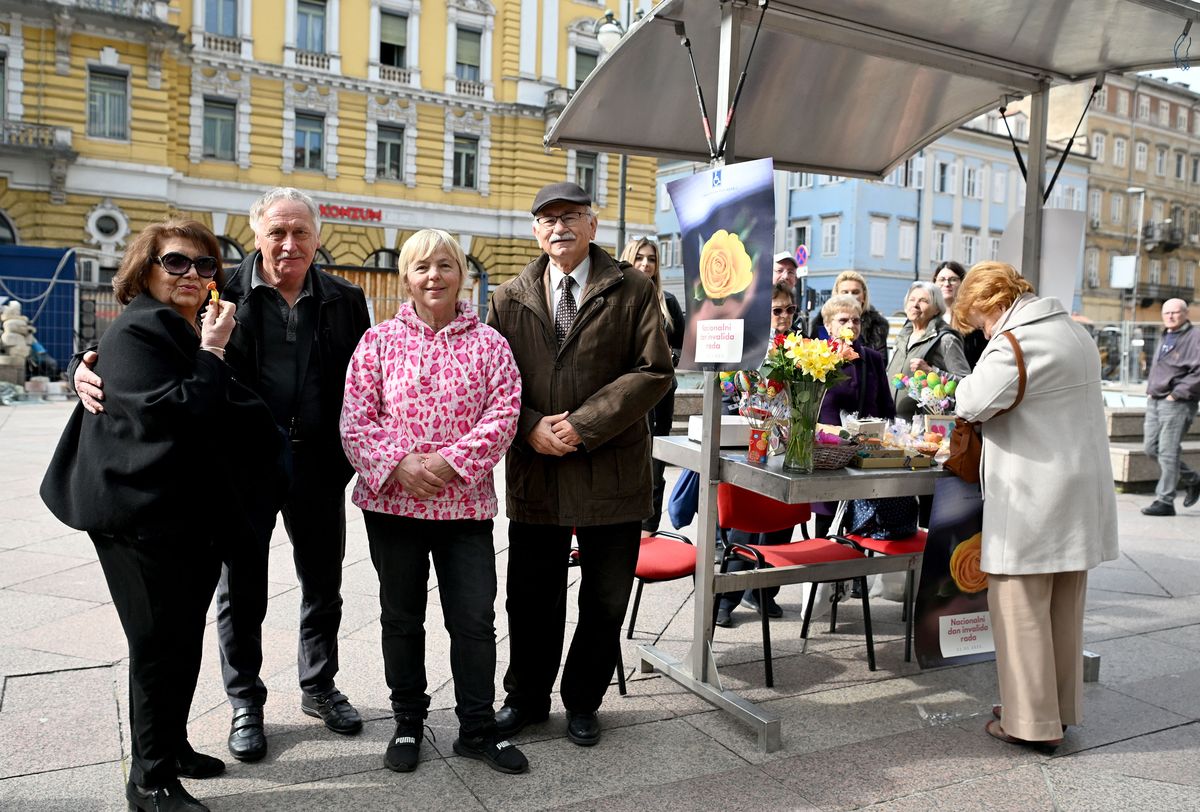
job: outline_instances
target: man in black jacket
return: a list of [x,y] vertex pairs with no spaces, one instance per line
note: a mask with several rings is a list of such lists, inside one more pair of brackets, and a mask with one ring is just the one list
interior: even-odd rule
[[1188,319],[1188,305],[1183,299],[1172,298],[1162,304],[1163,336],[1147,377],[1147,402],[1144,423],[1144,446],[1147,456],[1159,464],[1161,476],[1156,484],[1156,500],[1141,510],[1143,514],[1151,516],[1175,516],[1174,500],[1177,487],[1181,486],[1187,490],[1182,506],[1189,507],[1200,499],[1200,475],[1182,461],[1182,444],[1196,415],[1200,398],[1200,335]]
[[[280,429],[290,438],[293,483],[282,511],[302,592],[298,660],[302,712],[321,719],[335,733],[352,734],[362,729],[361,717],[333,682],[338,670],[337,638],[341,617],[341,572],[345,546],[345,488],[353,471],[342,453],[338,428],[346,369],[358,341],[371,323],[362,289],[313,266],[319,240],[319,211],[310,196],[291,187],[268,190],[249,210],[257,251],[245,259],[220,295],[237,306],[238,327],[226,348],[226,363],[268,404]],[[250,538],[228,538],[217,596],[218,631],[223,676],[233,712],[228,748],[238,760],[257,761],[267,752],[262,713],[268,692],[260,676],[263,656],[261,628],[267,605],[267,566],[270,540],[277,513],[265,504]],[[87,358],[75,373],[75,386],[86,408],[102,410],[99,379],[87,368]]]

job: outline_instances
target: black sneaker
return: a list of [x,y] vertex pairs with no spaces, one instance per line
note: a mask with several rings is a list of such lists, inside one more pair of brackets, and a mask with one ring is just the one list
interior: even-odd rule
[[518,748],[506,740],[500,740],[494,732],[488,731],[472,735],[460,734],[453,744],[453,751],[461,756],[481,761],[494,770],[508,774],[519,774],[527,772],[529,768],[528,760]]
[[1193,506],[1200,498],[1200,476],[1196,476],[1198,477],[1186,486],[1185,496],[1182,502],[1182,506],[1186,508]]
[[723,606],[718,608],[717,614],[715,620],[715,625],[724,628],[730,628],[735,625],[731,615],[731,609],[727,607]]
[[1176,515],[1175,507],[1171,503],[1159,500],[1155,501],[1141,510],[1142,514],[1150,516],[1172,516]]
[[385,753],[385,766],[394,771],[401,772],[410,772],[415,770],[419,761],[420,746],[423,737],[424,727],[423,717],[405,717],[398,720],[396,728]]

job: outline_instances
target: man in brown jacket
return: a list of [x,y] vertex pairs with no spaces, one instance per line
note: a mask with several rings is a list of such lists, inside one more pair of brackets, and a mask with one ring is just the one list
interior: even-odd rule
[[639,551],[640,523],[651,511],[651,442],[646,415],[669,388],[673,370],[653,284],[636,270],[622,270],[606,252],[592,244],[598,226],[588,193],[574,183],[556,183],[542,188],[535,197],[533,232],[543,252],[516,277],[500,286],[493,296],[487,322],[508,339],[522,376],[522,408],[517,437],[506,457],[509,552],[506,607],[509,619],[510,664],[504,679],[507,700],[495,717],[499,734],[507,736],[548,717],[551,693],[561,658],[566,616],[567,570],[572,533],[578,539],[581,576],[577,624],[559,686],[573,743],[593,746],[601,737],[597,712],[615,669],[621,626],[629,598]]

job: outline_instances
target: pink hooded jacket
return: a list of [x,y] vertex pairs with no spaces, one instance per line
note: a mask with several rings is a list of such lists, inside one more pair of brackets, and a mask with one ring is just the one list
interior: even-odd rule
[[[367,331],[359,342],[347,372],[340,428],[344,453],[359,475],[351,497],[354,504],[364,510],[423,519],[492,519],[498,511],[492,472],[514,439],[521,405],[521,379],[508,343],[495,329],[481,323],[469,305],[459,301],[455,319],[436,334],[406,301],[394,318]],[[422,499],[409,495],[398,482],[387,483],[388,478],[407,453],[439,453],[459,475],[433,498]]]

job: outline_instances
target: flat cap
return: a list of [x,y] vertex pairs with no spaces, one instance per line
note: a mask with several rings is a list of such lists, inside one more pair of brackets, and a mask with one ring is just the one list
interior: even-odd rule
[[557,182],[543,187],[536,195],[530,212],[535,215],[544,207],[555,202],[567,202],[581,205],[590,206],[592,201],[589,194],[580,186],[571,182]]

